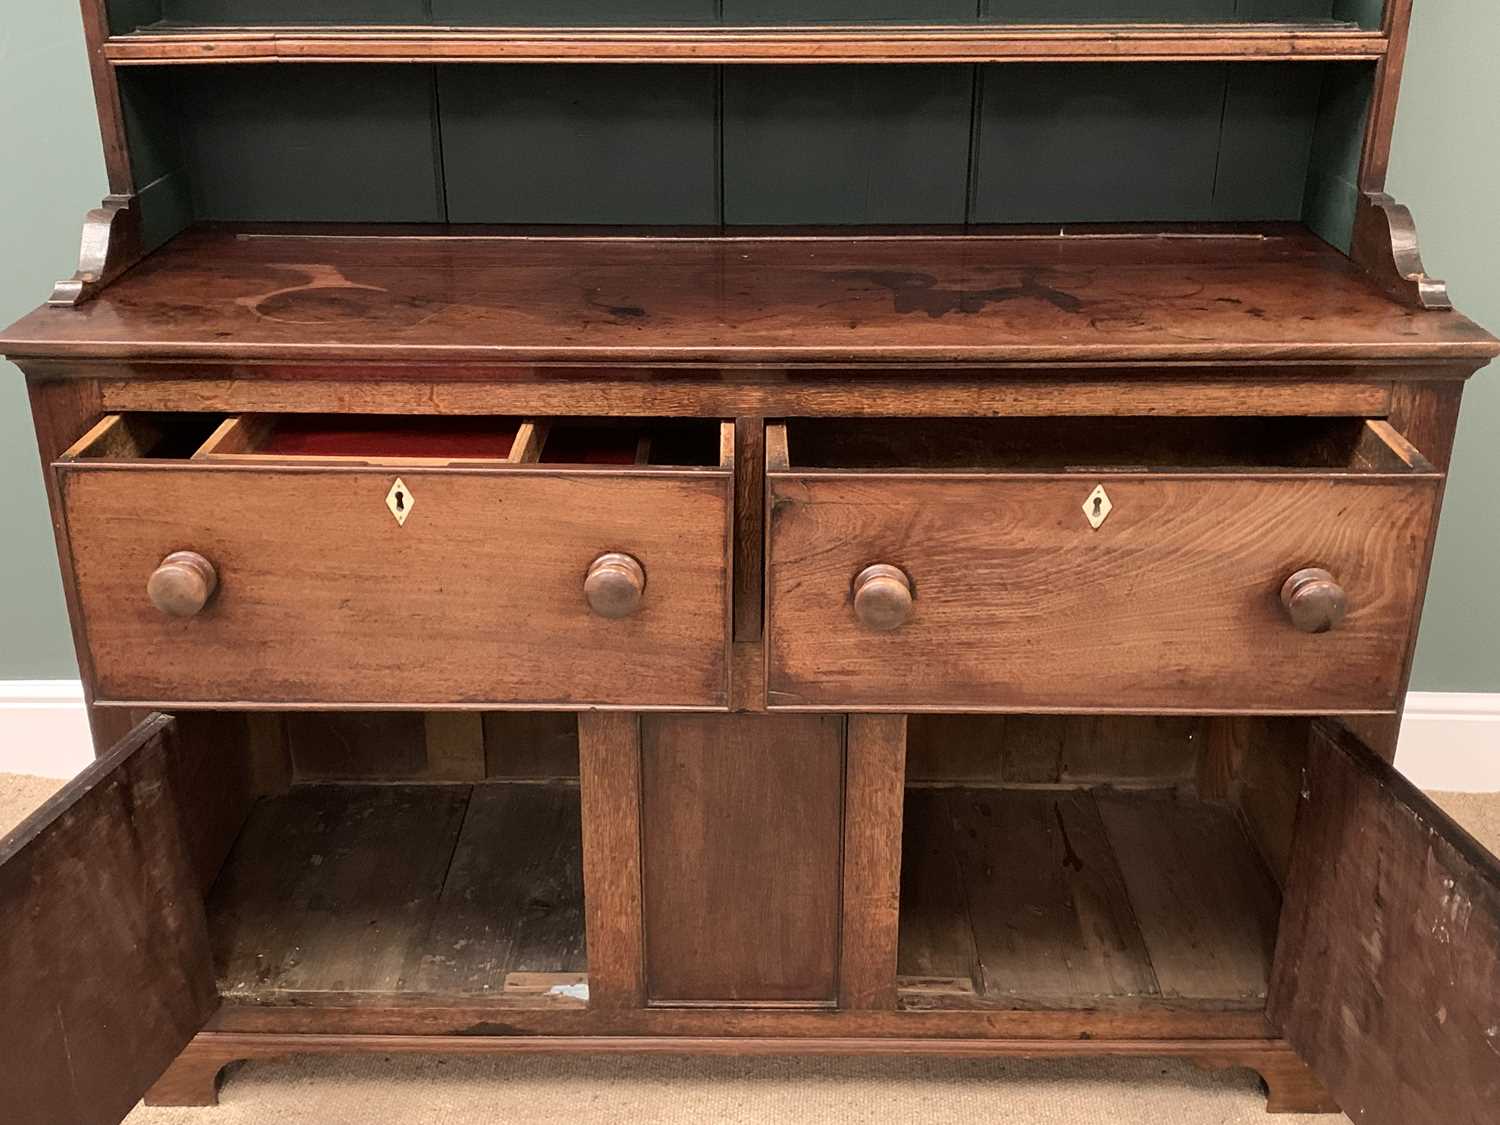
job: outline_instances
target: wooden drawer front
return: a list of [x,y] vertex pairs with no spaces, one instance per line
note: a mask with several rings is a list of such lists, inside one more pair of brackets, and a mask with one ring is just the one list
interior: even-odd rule
[[[1418,599],[1440,478],[1420,469],[1406,476],[1393,473],[1176,474],[1170,473],[915,474],[773,471],[769,477],[768,620],[768,699],[770,707],[927,710],[1254,711],[1350,712],[1394,708]],[[1347,592],[1348,614],[1333,631],[1310,635],[1294,628],[1281,601],[1283,585],[1296,571],[1326,568]],[[869,565],[882,563],[900,569],[911,581],[911,616],[891,631],[875,631],[856,618],[854,582]],[[1086,518],[1084,502],[1101,483],[1113,507],[1097,531]]]
[[[393,470],[335,466],[70,463],[58,466],[79,596],[101,701],[419,705],[423,704],[726,707],[731,470],[431,469],[408,465],[399,470],[410,496],[409,518],[399,525],[386,501],[398,474]],[[205,556],[217,571],[217,589],[201,612],[183,620],[164,615],[146,595],[146,581],[169,553],[186,550]],[[634,614],[610,620],[591,611],[582,587],[592,562],[606,552],[628,552],[644,569],[645,590]]]

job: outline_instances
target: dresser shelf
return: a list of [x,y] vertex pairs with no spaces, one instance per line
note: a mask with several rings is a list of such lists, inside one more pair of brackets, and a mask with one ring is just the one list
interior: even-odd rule
[[1295,23],[1080,24],[1068,25],[834,25],[779,27],[457,27],[298,25],[235,26],[153,25],[107,39],[104,56],[117,66],[289,62],[390,63],[399,62],[750,63],[955,63],[1149,61],[1350,61],[1383,59],[1390,44],[1385,33],[1342,22],[1315,21]]
[[1135,232],[1130,228],[1056,228],[979,235],[609,236],[598,234],[467,234],[409,228],[194,228],[155,253],[81,310],[45,307],[18,323],[0,341],[7,356],[122,358],[652,364],[1025,363],[1089,363],[1410,359],[1481,360],[1496,354],[1493,339],[1459,313],[1409,309],[1384,295],[1354,263],[1300,226]]

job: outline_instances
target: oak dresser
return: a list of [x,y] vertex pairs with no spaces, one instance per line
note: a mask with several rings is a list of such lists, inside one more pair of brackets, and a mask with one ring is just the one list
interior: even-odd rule
[[1383,191],[1411,0],[593,0],[82,0],[111,194],[86,220],[79,271],[0,340],[27,382],[99,759],[0,846],[0,1090],[17,1125],[116,1122],[136,1103],[210,1105],[227,1063],[292,1053],[664,1052],[1176,1057],[1260,1072],[1272,1110],[1339,1110],[1368,1125],[1478,1125],[1500,1121],[1500,865],[1391,767],[1463,385],[1500,350],[1423,270],[1410,214]]

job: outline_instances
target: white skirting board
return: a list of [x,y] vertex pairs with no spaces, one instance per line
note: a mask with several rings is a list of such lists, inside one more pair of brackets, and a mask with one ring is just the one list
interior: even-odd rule
[[[1450,693],[1414,692],[1409,696],[1396,764],[1414,783],[1425,789],[1477,792],[1500,792],[1500,693]],[[85,712],[79,681],[11,681],[0,681],[0,771],[69,779],[93,758]]]

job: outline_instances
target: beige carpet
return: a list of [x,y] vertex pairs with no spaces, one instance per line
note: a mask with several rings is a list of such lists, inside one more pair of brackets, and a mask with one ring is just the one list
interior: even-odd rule
[[[127,1125],[474,1125],[498,1123],[607,1123],[919,1122],[928,1125],[1265,1125],[1264,1099],[1255,1076],[1247,1072],[1205,1073],[1181,1061],[1087,1060],[1044,1062],[993,1060],[565,1058],[503,1057],[479,1058],[307,1058],[242,1065],[228,1072],[219,1109],[137,1108]],[[1500,795],[1435,795],[1444,807],[1491,849],[1500,851]],[[0,833],[5,832],[56,789],[59,782],[0,774]],[[1271,1119],[1279,1124],[1328,1122],[1331,1118],[1296,1115]]]

